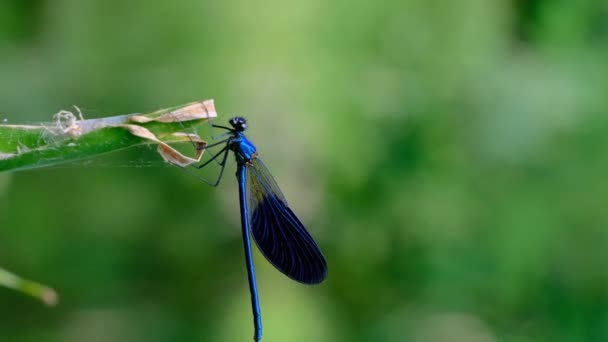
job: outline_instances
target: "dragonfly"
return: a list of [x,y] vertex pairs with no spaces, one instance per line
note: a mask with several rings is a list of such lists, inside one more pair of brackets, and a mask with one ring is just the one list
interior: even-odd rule
[[227,138],[204,147],[204,149],[223,146],[217,153],[210,153],[210,159],[193,167],[200,170],[215,160],[220,166],[219,175],[214,183],[202,178],[207,184],[214,187],[220,183],[226,164],[229,152],[232,151],[236,159],[237,170],[236,175],[238,183],[242,235],[251,301],[254,327],[254,341],[262,341],[262,319],[252,252],[251,236],[266,259],[277,269],[288,277],[298,282],[311,285],[320,283],[327,277],[327,263],[316,242],[289,206],[278,185],[265,164],[259,157],[256,147],[244,134],[248,124],[245,118],[238,116],[228,120],[231,127],[213,124],[212,127],[227,130],[221,137],[227,136]]

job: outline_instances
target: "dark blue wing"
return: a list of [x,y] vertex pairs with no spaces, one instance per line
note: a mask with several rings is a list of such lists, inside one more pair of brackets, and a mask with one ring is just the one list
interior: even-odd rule
[[308,284],[314,284],[322,282],[325,278],[327,273],[327,267],[326,262],[318,246],[288,205],[280,189],[263,162],[258,158],[254,158],[248,168],[247,178],[248,188],[248,202],[251,213],[250,220],[252,234],[257,245],[268,261],[284,274],[296,281]]

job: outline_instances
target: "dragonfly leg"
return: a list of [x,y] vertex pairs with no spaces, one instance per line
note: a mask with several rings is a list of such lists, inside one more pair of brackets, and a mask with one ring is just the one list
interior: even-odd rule
[[221,168],[219,174],[217,178],[214,182],[210,181],[203,177],[190,170],[185,168],[186,171],[192,174],[192,175],[205,183],[210,186],[215,187],[219,184],[222,178],[223,174],[226,164],[228,153],[229,151],[226,145],[220,152],[216,154],[209,160],[200,165],[191,165],[191,167],[198,170],[204,167],[222,155],[222,159],[219,163]]
[[221,163],[217,160],[217,156],[221,154],[224,151],[226,147],[225,147],[215,154],[209,150],[210,148],[223,144],[224,144],[230,139],[224,139],[224,140],[208,145],[204,146],[200,148],[197,148],[198,151],[205,150],[206,150],[208,154],[210,154],[212,158],[206,161],[202,164],[198,166],[195,167],[199,169],[202,168],[212,161],[215,160],[217,164]]

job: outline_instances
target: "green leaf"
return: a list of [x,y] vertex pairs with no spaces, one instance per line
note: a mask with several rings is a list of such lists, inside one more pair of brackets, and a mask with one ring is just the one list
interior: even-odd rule
[[103,154],[143,144],[159,144],[159,153],[170,162],[184,166],[200,158],[200,152],[195,159],[188,158],[170,147],[167,143],[191,141],[203,146],[205,142],[195,135],[186,135],[180,132],[185,129],[193,128],[217,116],[212,99],[157,111],[152,113],[124,115],[84,120],[73,113],[64,110],[54,115],[52,124],[26,125],[0,125],[0,171],[17,171],[57,165],[83,159],[96,157]]
[[4,269],[0,268],[0,285],[16,290],[39,299],[46,304],[52,306],[57,304],[58,300],[58,294],[51,288],[33,281],[26,279],[20,277]]

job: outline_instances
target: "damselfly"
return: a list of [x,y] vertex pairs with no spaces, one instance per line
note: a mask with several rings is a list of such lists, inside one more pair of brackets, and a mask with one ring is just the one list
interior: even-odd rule
[[229,120],[230,127],[218,125],[211,126],[227,130],[226,139],[205,147],[206,149],[224,144],[222,148],[207,161],[195,167],[201,169],[213,161],[218,161],[221,168],[217,180],[213,182],[205,181],[212,186],[217,186],[221,180],[229,151],[233,151],[236,159],[237,167],[236,175],[238,182],[242,229],[242,234],[254,322],[254,341],[260,341],[262,334],[262,322],[251,247],[251,235],[264,256],[273,266],[293,280],[306,284],[318,284],[325,279],[327,272],[327,264],[318,246],[297,217],[289,207],[279,187],[266,166],[258,156],[256,148],[246,137],[244,133],[247,127],[246,119],[240,117],[235,117]]

